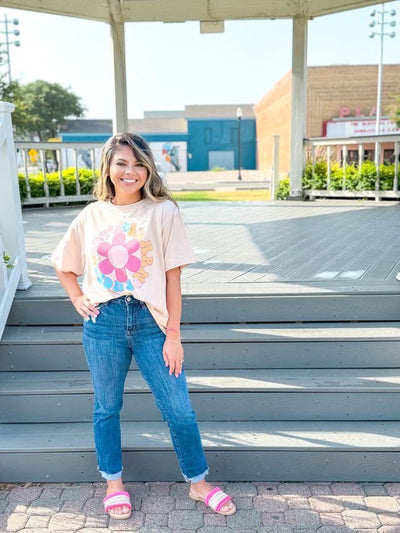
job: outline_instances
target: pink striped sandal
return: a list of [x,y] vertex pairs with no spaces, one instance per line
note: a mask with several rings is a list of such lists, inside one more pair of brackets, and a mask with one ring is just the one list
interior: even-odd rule
[[204,504],[216,513],[226,516],[232,515],[236,512],[236,508],[232,501],[231,508],[226,511],[222,511],[222,507],[229,502],[231,502],[232,498],[221,490],[219,487],[214,487],[208,494],[205,499],[199,497],[194,495],[193,493],[189,492],[189,497],[194,500],[203,502]]
[[[103,500],[105,512],[112,518],[120,520],[128,519],[131,515],[132,508],[128,492],[124,491],[117,491],[105,497]],[[125,506],[129,508],[129,512],[120,514],[113,512],[113,508],[114,509]]]

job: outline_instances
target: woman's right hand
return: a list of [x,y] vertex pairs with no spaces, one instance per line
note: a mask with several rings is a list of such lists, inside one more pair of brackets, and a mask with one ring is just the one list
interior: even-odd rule
[[91,317],[95,318],[98,316],[99,312],[95,305],[91,303],[89,299],[83,294],[70,298],[74,306],[77,311],[85,320],[89,320]]
[[90,318],[95,319],[99,313],[96,307],[96,304],[92,304],[90,300],[83,294],[78,282],[78,276],[72,272],[65,272],[61,271],[56,268],[56,272],[59,279],[66,291],[72,303],[77,311],[85,320],[89,320]]

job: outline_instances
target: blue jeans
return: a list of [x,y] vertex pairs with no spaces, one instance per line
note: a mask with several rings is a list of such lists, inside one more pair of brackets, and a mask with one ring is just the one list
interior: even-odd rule
[[185,480],[193,482],[201,481],[208,474],[208,470],[195,415],[190,402],[184,371],[178,378],[170,374],[164,362],[162,352],[165,336],[155,321],[145,304],[131,296],[123,296],[97,306],[100,312],[94,323],[90,321],[84,322],[83,335],[83,343],[92,378],[95,396],[93,421],[95,441],[99,471],[106,480],[120,479],[122,472],[120,413],[123,402],[123,388],[133,354],[142,374],[153,394],[164,419],[168,424],[174,448]]

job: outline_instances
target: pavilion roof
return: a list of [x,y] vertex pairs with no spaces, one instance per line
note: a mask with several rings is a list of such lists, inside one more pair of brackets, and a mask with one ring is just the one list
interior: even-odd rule
[[377,4],[377,0],[248,0],[244,1],[234,0],[83,0],[0,0],[0,6],[95,20],[107,22],[113,21],[118,22],[162,21],[166,22],[199,21],[208,22],[230,20],[283,18],[306,17],[310,18]]

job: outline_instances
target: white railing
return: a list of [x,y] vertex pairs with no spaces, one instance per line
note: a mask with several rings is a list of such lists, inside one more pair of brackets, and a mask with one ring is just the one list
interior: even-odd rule
[[[304,191],[305,196],[310,198],[317,197],[370,197],[378,200],[382,198],[400,198],[400,193],[398,189],[399,175],[400,134],[387,134],[387,135],[351,137],[343,138],[325,138],[327,137],[305,139],[304,143],[306,155],[306,159],[311,160],[313,169],[318,159],[325,158],[327,162],[327,187],[323,190],[310,189]],[[358,153],[354,161],[360,170],[360,168],[369,153],[374,152],[373,160],[376,167],[376,177],[374,190],[351,191],[346,190],[346,183],[345,179],[346,169],[349,163],[349,155],[350,149]],[[384,191],[380,190],[380,174],[379,165],[384,162],[384,149],[390,149],[394,151],[393,155],[394,167],[394,176],[393,187],[391,191]],[[343,173],[343,181],[341,190],[331,190],[330,188],[332,173],[332,161],[341,162]]]
[[[22,205],[31,205],[38,204],[47,206],[51,203],[86,201],[92,198],[92,194],[82,194],[79,179],[79,168],[86,168],[94,173],[100,158],[100,153],[104,142],[45,142],[19,141],[15,143],[19,172],[24,174],[26,193],[26,198],[21,200]],[[56,160],[58,167],[57,172],[59,184],[59,194],[53,196],[49,186],[48,175],[54,172],[53,166],[55,161],[46,157],[46,151],[56,152]],[[33,196],[29,176],[41,172],[43,175],[43,183],[44,195],[37,197]],[[75,177],[74,194],[66,194],[62,173],[64,169],[74,167]]]
[[[14,105],[0,101],[0,167],[1,171],[0,178],[1,187],[0,202],[0,339],[1,339],[11,306],[17,289],[25,290],[29,288],[32,284],[28,277],[25,251],[22,216],[17,176],[17,168],[12,128],[11,115]],[[5,256],[9,257],[9,260],[4,260]]]

